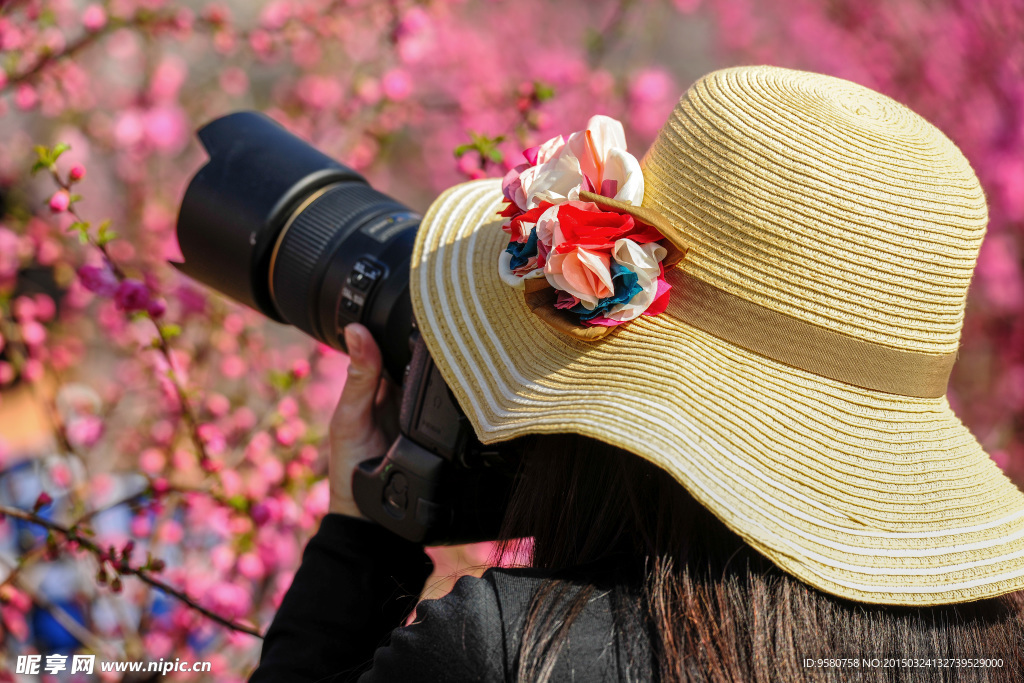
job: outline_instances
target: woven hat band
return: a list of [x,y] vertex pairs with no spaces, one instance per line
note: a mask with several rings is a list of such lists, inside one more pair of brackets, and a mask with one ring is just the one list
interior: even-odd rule
[[673,287],[667,314],[692,326],[761,356],[816,375],[859,387],[892,394],[922,398],[938,398],[945,395],[948,379],[956,358],[956,353],[932,354],[898,349],[855,338],[787,315],[742,298],[699,279],[677,267],[666,273],[666,279]]

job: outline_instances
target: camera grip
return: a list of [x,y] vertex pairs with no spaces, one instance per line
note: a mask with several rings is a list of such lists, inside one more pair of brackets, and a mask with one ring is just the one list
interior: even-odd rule
[[452,520],[452,507],[445,503],[451,463],[428,451],[404,436],[399,436],[386,454],[361,463],[353,473],[353,494],[358,507],[363,514],[407,540],[428,545],[446,543]]

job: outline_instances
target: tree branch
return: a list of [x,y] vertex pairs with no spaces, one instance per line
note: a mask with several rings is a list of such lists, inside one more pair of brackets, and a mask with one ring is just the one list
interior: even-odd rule
[[111,557],[92,540],[76,531],[77,523],[68,527],[44,518],[33,512],[5,505],[0,505],[0,514],[23,520],[62,535],[68,541],[73,541],[80,547],[93,554],[101,563],[108,562],[119,575],[129,575],[134,576],[151,587],[156,588],[177,599],[191,609],[228,629],[248,634],[261,639],[263,635],[252,627],[232,621],[202,606],[183,592],[156,578],[144,568],[131,566],[126,559],[119,560],[115,557]]
[[[189,434],[198,455],[200,466],[208,472],[212,460],[206,450],[205,445],[199,433],[199,422],[189,402],[184,388],[175,370],[167,337],[159,323],[147,315],[154,326],[157,336],[157,347],[168,366],[167,376],[173,387],[184,419],[189,429]],[[110,255],[106,245],[99,242],[87,231],[83,231],[90,245],[99,251],[119,282],[123,282],[127,277]],[[59,187],[70,194],[72,189],[72,182],[61,177],[54,164],[49,169],[51,176]],[[73,201],[66,210],[80,223],[88,224],[78,212]]]

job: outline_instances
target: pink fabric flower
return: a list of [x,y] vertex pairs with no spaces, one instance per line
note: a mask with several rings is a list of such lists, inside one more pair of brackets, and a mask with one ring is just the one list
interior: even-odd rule
[[614,290],[610,269],[610,255],[604,252],[588,250],[582,247],[576,247],[567,252],[551,254],[545,267],[545,274],[549,282],[557,289],[565,291],[579,299],[587,309],[593,309],[597,304],[599,299],[610,296]]

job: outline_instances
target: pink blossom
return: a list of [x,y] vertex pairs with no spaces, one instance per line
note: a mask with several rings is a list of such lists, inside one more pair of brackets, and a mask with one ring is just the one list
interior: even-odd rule
[[249,38],[249,44],[254,53],[258,56],[265,59],[269,58],[274,48],[274,42],[270,33],[265,30],[257,29],[250,33]]
[[245,454],[246,458],[254,462],[259,462],[268,454],[273,447],[273,438],[266,431],[260,431],[253,435],[246,447]]
[[134,515],[130,523],[131,534],[137,538],[144,538],[148,537],[151,531],[152,527],[151,523],[147,515],[144,514]]
[[630,107],[630,121],[637,130],[647,135],[652,135],[662,126],[680,94],[672,78],[664,69],[654,68],[639,72],[631,81],[628,92]]
[[224,377],[231,379],[236,379],[246,374],[248,370],[248,366],[244,359],[236,355],[225,357],[221,364],[220,369]]
[[142,113],[137,109],[133,108],[121,111],[117,117],[114,127],[113,134],[119,146],[125,148],[130,148],[136,146],[143,140],[144,134],[144,122]]
[[299,407],[297,402],[293,396],[286,396],[277,403],[277,412],[284,418],[288,419],[297,417],[299,413]]
[[181,542],[184,536],[184,532],[180,524],[173,520],[167,520],[159,528],[157,532],[157,536],[160,542],[170,545],[176,545]]
[[231,313],[225,317],[223,325],[226,332],[231,335],[237,335],[242,333],[245,328],[245,322],[243,317],[236,313]]
[[37,317],[38,308],[35,299],[24,295],[18,297],[14,300],[12,308],[15,318],[19,321],[23,323],[33,320]]
[[213,548],[210,553],[210,560],[215,570],[222,573],[228,571],[235,563],[237,555],[232,548],[225,544],[221,544]]
[[223,616],[231,619],[235,619],[245,616],[249,611],[251,604],[249,591],[238,584],[224,581],[217,581],[204,597],[204,602]]
[[83,27],[90,32],[95,32],[100,30],[106,25],[107,19],[106,13],[102,6],[97,4],[90,4],[84,11],[81,19]]
[[314,109],[322,110],[335,106],[340,102],[342,95],[341,85],[336,78],[321,76],[309,75],[300,80],[296,87],[296,91],[299,98],[304,104]]
[[279,501],[274,498],[267,498],[256,503],[252,508],[250,512],[253,521],[256,526],[261,527],[267,524],[276,522],[280,518],[281,508]]
[[399,102],[408,98],[412,92],[413,88],[413,83],[409,75],[405,70],[399,69],[393,69],[384,75],[381,82],[382,91],[387,98],[393,101]]
[[30,347],[36,347],[40,346],[46,341],[47,335],[46,328],[38,322],[31,320],[22,324],[21,329],[22,340]]
[[293,377],[297,379],[303,379],[310,374],[310,363],[305,359],[296,359],[291,365],[290,371]]
[[291,460],[285,468],[288,478],[294,480],[298,480],[305,479],[309,474],[309,468],[303,463],[296,460]]
[[158,631],[155,631],[144,634],[143,638],[143,643],[146,650],[147,656],[155,658],[164,658],[171,654],[174,646],[174,642],[168,634]]
[[143,450],[139,457],[139,466],[142,471],[151,475],[155,475],[163,471],[166,464],[166,457],[161,449],[153,448]]
[[78,275],[81,282],[85,289],[101,296],[112,296],[117,291],[120,284],[112,271],[108,268],[104,266],[96,266],[86,265],[78,268]]
[[275,485],[283,479],[285,473],[284,467],[280,461],[274,458],[267,458],[260,463],[258,467],[261,478],[271,485]]
[[359,80],[356,89],[356,94],[362,102],[369,105],[373,105],[381,100],[382,92],[380,80],[370,77]]
[[276,31],[283,27],[292,14],[292,9],[289,3],[284,0],[275,0],[265,5],[260,14],[260,25],[264,28],[270,31]]
[[14,100],[16,106],[23,111],[27,111],[34,108],[39,103],[39,97],[36,89],[31,85],[27,83],[22,83],[16,86]]
[[312,445],[306,445],[300,449],[297,457],[298,461],[308,466],[310,466],[318,460],[319,454],[317,448]]
[[227,397],[220,393],[215,392],[209,395],[206,400],[206,409],[215,417],[221,417],[227,414],[231,407],[230,401]]
[[2,605],[0,608],[0,616],[7,627],[16,640],[22,642],[27,642],[29,637],[30,632],[24,611],[19,610],[11,605]]
[[458,161],[458,165],[459,171],[463,173],[469,178],[473,180],[486,177],[486,173],[480,167],[479,160],[470,154],[464,154]]
[[45,368],[42,362],[37,358],[29,358],[23,366],[21,375],[23,379],[29,382],[35,382],[42,378],[45,373]]
[[287,424],[280,425],[275,431],[275,438],[279,444],[285,447],[291,447],[297,440],[299,435],[291,425],[286,423]]
[[70,205],[70,196],[67,190],[60,189],[49,198],[49,208],[54,213],[61,213],[67,211]]
[[418,6],[413,6],[403,14],[394,33],[399,57],[405,64],[415,64],[425,60],[434,44],[432,33],[432,20],[425,10]]
[[188,69],[184,61],[179,57],[171,55],[163,58],[157,65],[150,79],[149,96],[154,102],[163,103],[172,103],[178,98],[179,92],[187,79]]
[[243,406],[234,411],[233,416],[233,429],[242,432],[246,432],[253,428],[257,421],[255,413],[248,406]]
[[241,555],[238,560],[238,570],[241,575],[251,580],[256,581],[262,579],[266,572],[264,564],[257,554],[253,552],[248,552]]
[[243,489],[241,476],[236,470],[228,468],[220,471],[217,475],[220,481],[222,491],[227,498],[232,498],[242,493]]
[[166,311],[166,305],[162,299],[153,299],[146,305],[146,310],[149,316],[154,319],[158,319],[164,315]]
[[253,527],[253,522],[249,517],[240,515],[232,515],[229,521],[228,532],[235,537],[244,536],[252,531]]
[[143,127],[146,140],[155,149],[162,152],[175,153],[181,150],[188,140],[189,132],[189,126],[183,110],[175,105],[157,107],[151,110],[145,115]]
[[161,445],[165,445],[169,444],[174,432],[174,428],[169,420],[158,420],[152,427],[150,431],[150,435],[154,441]]
[[99,417],[91,415],[86,415],[70,420],[67,425],[66,430],[68,439],[71,444],[77,447],[84,448],[88,448],[96,444],[102,436],[104,430],[104,426],[102,421]]
[[163,495],[170,491],[170,485],[166,478],[158,477],[152,481],[152,489],[157,496]]
[[56,313],[56,306],[53,300],[49,295],[43,294],[38,294],[34,296],[35,310],[35,319],[45,322],[53,319]]
[[114,300],[118,308],[126,312],[130,312],[145,309],[149,303],[150,299],[150,295],[148,287],[140,281],[135,279],[127,278],[120,283],[114,293]]
[[84,177],[86,173],[84,166],[76,163],[69,171],[69,179],[74,182],[81,181]]

